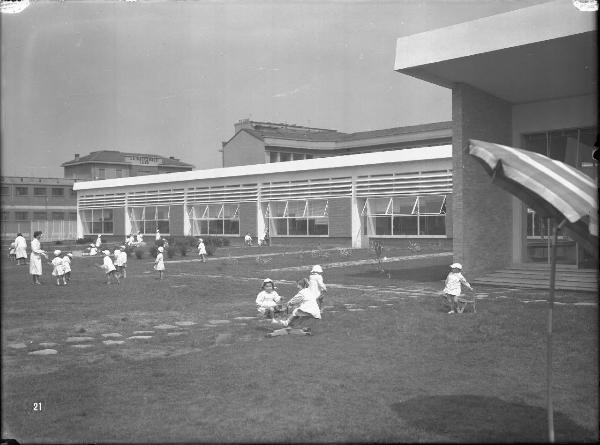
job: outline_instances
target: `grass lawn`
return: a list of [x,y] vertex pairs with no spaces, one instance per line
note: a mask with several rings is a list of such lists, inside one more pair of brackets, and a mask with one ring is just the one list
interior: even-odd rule
[[[47,264],[42,286],[31,286],[27,267],[2,263],[2,438],[16,438],[20,443],[121,442],[509,442],[546,441],[545,380],[546,308],[543,291],[476,288],[481,297],[475,314],[447,315],[437,294],[447,271],[448,258],[425,258],[386,264],[382,275],[372,263],[327,269],[327,264],[371,257],[367,250],[328,255],[254,249],[221,249],[204,265],[193,254],[166,262],[167,279],[159,281],[150,258],[129,258],[127,278],[119,285],[105,285],[100,258],[76,258],[73,262],[73,281],[66,287],[53,285]],[[555,424],[557,441],[598,441],[598,358],[597,297],[591,294],[558,292],[555,313],[553,353]],[[255,318],[254,300],[264,277],[274,278],[285,301],[294,295],[293,280],[307,275],[311,264],[324,264],[327,308],[321,321],[312,323],[313,336],[264,337],[272,325]],[[45,347],[56,350],[58,354],[41,356],[28,353]],[[128,339],[137,331],[152,331],[151,338]],[[255,254],[277,252],[268,262]],[[305,271],[285,269],[305,264]],[[107,338],[125,343],[105,345]],[[108,333],[121,334],[121,338],[102,337]]]

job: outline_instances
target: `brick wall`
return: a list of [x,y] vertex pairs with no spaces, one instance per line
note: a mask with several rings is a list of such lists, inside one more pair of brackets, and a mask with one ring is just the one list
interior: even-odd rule
[[334,199],[329,199],[328,202],[329,228],[329,237],[351,237],[351,198],[336,198]]
[[239,204],[240,233],[242,237],[247,233],[249,233],[256,237],[257,233],[257,204],[254,202],[244,202]]
[[469,278],[509,265],[512,261],[512,196],[491,182],[491,178],[474,158],[468,154],[469,138],[511,145],[511,108],[509,103],[467,85],[459,84],[453,88],[453,179],[452,216],[454,260],[462,263]]
[[184,234],[184,210],[182,205],[175,206],[174,205],[170,207],[169,220],[169,228],[171,236],[180,236]]

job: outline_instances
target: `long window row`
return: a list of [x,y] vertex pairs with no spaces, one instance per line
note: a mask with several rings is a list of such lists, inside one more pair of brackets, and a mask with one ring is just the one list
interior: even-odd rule
[[329,232],[328,199],[308,199],[302,200],[272,201],[263,205],[263,212],[269,228],[270,236],[327,236]]
[[413,236],[446,235],[445,219],[446,213],[446,195],[426,195],[424,196],[403,196],[379,198],[367,198],[362,210],[364,233],[369,235],[392,236]]
[[239,204],[226,204],[197,204],[188,207],[187,211],[191,226],[192,236],[205,235],[240,235],[239,222]]
[[146,234],[153,234],[157,229],[163,234],[168,234],[170,231],[169,221],[170,213],[170,206],[146,206],[144,207],[135,207],[129,209],[129,216],[132,232],[136,233],[139,231]]

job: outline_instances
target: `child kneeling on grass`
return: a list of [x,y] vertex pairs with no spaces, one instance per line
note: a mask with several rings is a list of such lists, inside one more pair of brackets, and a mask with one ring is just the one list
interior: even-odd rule
[[256,298],[257,311],[266,317],[264,318],[274,318],[274,313],[281,310],[281,296],[276,292],[274,282],[270,278],[266,278],[263,282],[261,291]]
[[474,290],[462,274],[462,265],[459,263],[454,263],[450,265],[451,271],[448,275],[445,281],[444,295],[451,309],[448,313],[453,314],[457,311],[458,298],[461,294],[462,289],[461,284],[463,284],[472,291]]
[[297,281],[297,287],[299,291],[294,297],[287,302],[286,307],[297,306],[292,312],[292,315],[287,319],[279,320],[273,319],[272,323],[287,327],[293,327],[298,325],[308,318],[321,319],[321,315],[316,295],[309,289],[309,279],[303,278]]

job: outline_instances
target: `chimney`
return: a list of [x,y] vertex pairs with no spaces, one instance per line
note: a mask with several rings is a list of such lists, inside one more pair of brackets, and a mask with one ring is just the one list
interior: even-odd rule
[[250,129],[252,128],[252,124],[250,120],[251,119],[242,119],[238,121],[240,122],[234,124],[235,133],[239,132],[242,129]]
[[79,160],[80,156],[81,155],[77,153],[73,156],[75,156],[75,160]]

